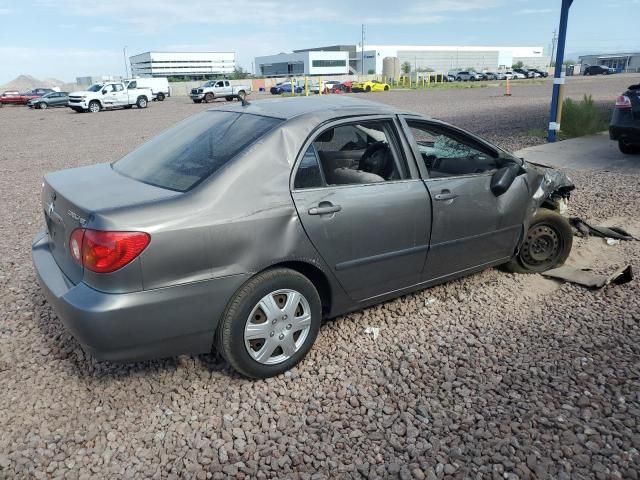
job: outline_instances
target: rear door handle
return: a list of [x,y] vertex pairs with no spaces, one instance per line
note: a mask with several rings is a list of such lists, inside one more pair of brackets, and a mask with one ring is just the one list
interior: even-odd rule
[[323,206],[313,207],[308,210],[309,215],[320,215],[334,213],[341,211],[342,207],[339,205],[326,204],[322,203]]
[[434,196],[435,200],[439,201],[443,201],[450,200],[457,198],[457,195],[447,190],[443,190],[441,193],[437,194]]

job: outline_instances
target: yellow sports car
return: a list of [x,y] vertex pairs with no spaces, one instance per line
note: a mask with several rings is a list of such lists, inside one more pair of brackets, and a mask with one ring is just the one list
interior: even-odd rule
[[388,91],[390,88],[388,84],[384,83],[374,80],[369,80],[362,82],[352,82],[352,92],[367,92]]

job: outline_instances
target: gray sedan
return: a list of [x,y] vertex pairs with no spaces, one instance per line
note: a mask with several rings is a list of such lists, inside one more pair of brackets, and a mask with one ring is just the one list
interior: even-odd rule
[[558,209],[565,206],[573,186],[561,172],[528,163],[471,134],[439,121],[363,100],[334,96],[280,99],[222,106],[187,119],[115,162],[50,173],[44,179],[41,202],[47,227],[33,240],[32,253],[35,269],[49,302],[84,348],[100,359],[127,361],[174,355],[206,353],[216,348],[236,370],[247,376],[264,378],[282,373],[302,360],[316,339],[322,320],[501,264],[518,272],[539,272],[565,262],[572,245],[571,228]]
[[45,109],[51,107],[66,107],[69,100],[69,96],[68,92],[50,92],[40,97],[32,99],[27,102],[27,106],[31,108]]

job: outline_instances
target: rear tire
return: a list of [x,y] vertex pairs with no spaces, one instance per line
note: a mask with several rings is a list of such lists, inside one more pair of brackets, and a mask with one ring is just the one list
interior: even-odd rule
[[202,102],[202,100],[197,99],[193,99],[193,102],[197,104],[203,103]]
[[387,85],[384,86],[384,91],[388,91],[389,90],[389,86]]
[[226,96],[225,99],[225,101],[233,101],[234,97],[230,96]]
[[[266,378],[281,374],[290,369],[303,359],[314,343],[320,328],[322,311],[320,298],[312,282],[297,271],[282,268],[261,272],[249,280],[237,291],[229,303],[217,329],[216,338],[216,348],[235,370],[245,376],[256,378]],[[248,333],[249,328],[253,330],[252,334]]]
[[159,101],[163,101],[165,100],[165,96],[164,93],[160,92],[159,94],[158,92],[157,99]]
[[504,267],[508,270],[515,273],[538,273],[563,265],[571,251],[573,239],[573,233],[569,222],[561,215],[555,211],[544,208],[540,208],[534,217],[527,232],[517,255],[510,260]]
[[367,93],[371,92],[371,87],[369,86],[367,86],[365,90]]
[[640,153],[640,146],[629,143],[627,140],[623,139],[619,139],[618,142],[619,150],[624,154],[635,154]]

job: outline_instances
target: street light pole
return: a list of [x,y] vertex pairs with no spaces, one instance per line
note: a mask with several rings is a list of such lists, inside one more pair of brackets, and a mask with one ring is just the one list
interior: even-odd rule
[[129,78],[129,74],[128,69],[126,55],[126,50],[127,46],[125,45],[123,48],[123,57],[125,69],[125,78]]
[[558,115],[562,101],[562,96],[565,78],[562,73],[568,18],[569,10],[574,0],[562,0],[558,41],[556,55],[554,77],[553,90],[550,113],[550,119],[548,129],[548,142],[555,142],[557,133],[560,128],[560,123]]

